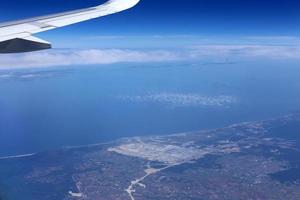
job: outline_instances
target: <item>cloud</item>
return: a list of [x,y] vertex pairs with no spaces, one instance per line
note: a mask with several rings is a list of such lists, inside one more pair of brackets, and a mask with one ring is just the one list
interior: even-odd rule
[[139,96],[119,96],[120,99],[129,101],[137,103],[145,103],[149,102],[158,103],[164,104],[176,107],[200,106],[227,106],[231,104],[237,103],[238,101],[236,97],[223,95],[217,96],[210,96],[195,94],[191,94],[171,93],[160,93],[156,94],[152,94]]
[[295,36],[250,36],[242,38],[247,42],[249,42],[259,44],[271,44],[276,45],[274,44],[281,45],[299,45],[300,43],[300,38]]
[[63,66],[86,65],[95,65],[121,63],[139,63],[162,62],[189,61],[206,61],[210,58],[210,61],[219,61],[222,59],[229,59],[233,60],[242,59],[254,59],[258,58],[265,59],[300,59],[300,46],[272,45],[195,45],[195,46],[178,49],[152,50],[114,49],[104,49],[68,50],[60,50],[56,49],[47,51],[21,54],[0,55],[0,69],[27,68],[42,67]]
[[95,43],[95,40],[101,40],[102,42],[105,40],[114,40],[118,41],[123,40],[137,40],[141,41],[146,40],[157,40],[161,41],[168,40],[190,40],[196,42],[203,42],[203,44],[234,44],[235,41],[241,44],[254,44],[259,45],[266,44],[274,44],[272,45],[278,44],[295,45],[295,43],[300,44],[300,37],[294,36],[283,35],[255,36],[248,36],[238,37],[236,36],[228,37],[212,36],[214,35],[209,36],[192,34],[184,34],[164,35],[157,35],[93,35],[87,36],[80,38],[83,40],[91,40]]
[[212,56],[221,55],[233,56],[254,57],[259,57],[272,58],[276,59],[279,55],[282,58],[295,58],[300,59],[300,46],[282,46],[260,45],[200,45],[202,46],[197,46],[193,47],[194,49],[194,54],[197,55],[214,55]]
[[21,68],[43,67],[60,66],[83,65],[106,64],[120,63],[127,62],[157,62],[174,61],[178,60],[180,56],[176,53],[171,51],[160,50],[146,51],[130,50],[112,49],[91,49],[87,50],[54,50],[39,52],[21,54],[1,55],[0,58],[0,69]]
[[182,34],[178,34],[180,35],[173,34],[175,35],[129,35],[131,36],[125,35],[94,35],[90,36],[82,37],[82,39],[87,40],[107,40],[124,39],[145,39],[149,40],[158,39],[201,39],[206,37],[200,35]]

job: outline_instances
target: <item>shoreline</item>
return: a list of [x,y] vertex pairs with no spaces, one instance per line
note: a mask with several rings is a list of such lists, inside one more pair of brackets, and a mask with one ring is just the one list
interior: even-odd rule
[[11,159],[19,158],[30,157],[36,155],[36,153],[31,153],[33,154],[24,154],[20,155],[10,156],[0,157],[0,160],[4,160]]
[[[250,123],[261,122],[266,122],[282,118],[288,118],[298,114],[299,116],[300,114],[299,112],[293,112],[290,114],[286,114],[281,117],[276,116],[268,119],[262,120],[247,121],[238,123],[234,123],[230,125],[223,127],[199,130],[197,131],[192,131],[180,132],[171,134],[163,135],[157,135],[153,134],[153,135],[142,136],[138,136],[124,137],[114,140],[106,142],[102,142],[98,143],[84,145],[72,146],[64,146],[57,149],[77,149],[91,147],[95,147],[104,145],[108,145],[121,142],[128,140],[142,138],[160,137],[169,136],[177,136],[189,134],[202,133],[227,128],[231,128],[236,126],[243,125]],[[44,151],[40,151],[40,152],[25,154],[18,155],[6,156],[0,157],[0,161],[2,160],[13,159],[24,158],[34,156]]]

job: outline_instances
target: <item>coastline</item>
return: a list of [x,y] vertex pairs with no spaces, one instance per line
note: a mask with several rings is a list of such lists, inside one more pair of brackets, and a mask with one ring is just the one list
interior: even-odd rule
[[36,155],[36,153],[31,153],[33,154],[28,154],[18,155],[12,156],[0,157],[0,160],[4,160],[11,159],[19,158],[30,157]]
[[[247,121],[238,123],[235,123],[224,127],[220,127],[209,129],[197,130],[191,131],[181,132],[165,135],[157,135],[153,134],[153,135],[142,136],[138,136],[124,137],[114,140],[106,142],[102,142],[98,143],[84,145],[70,146],[64,146],[57,149],[78,149],[82,148],[95,147],[104,145],[108,145],[115,144],[134,139],[147,138],[157,137],[172,136],[181,136],[189,134],[193,134],[198,133],[196,134],[204,133],[212,131],[215,131],[226,128],[230,128],[234,127],[251,123],[260,122],[266,122],[273,121],[279,119],[286,119],[291,117],[295,115],[300,115],[300,112],[291,112],[293,113],[283,115],[282,117],[276,116],[268,119],[262,120]],[[38,151],[40,152],[24,154],[7,156],[0,157],[0,161],[4,160],[13,159],[24,158],[34,156],[44,151]]]

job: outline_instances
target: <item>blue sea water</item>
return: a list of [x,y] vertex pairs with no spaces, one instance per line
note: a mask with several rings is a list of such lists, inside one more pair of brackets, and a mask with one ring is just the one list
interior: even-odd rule
[[[111,141],[123,137],[167,134],[220,127],[239,122],[266,119],[299,110],[300,106],[300,73],[299,63],[278,61],[256,61],[254,62],[220,63],[175,63],[121,64],[101,66],[92,66],[60,67],[48,69],[9,70],[0,71],[0,156],[24,154],[70,146],[84,145]],[[156,99],[141,101],[135,101],[143,96],[160,94],[197,95],[216,97],[223,95],[234,97],[237,101],[224,105],[174,105],[170,102],[163,102]]]

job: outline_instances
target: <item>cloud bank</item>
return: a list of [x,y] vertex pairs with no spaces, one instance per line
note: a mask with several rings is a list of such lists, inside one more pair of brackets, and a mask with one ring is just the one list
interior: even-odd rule
[[206,45],[202,45],[200,46],[195,46],[193,50],[194,55],[197,56],[197,55],[202,56],[226,56],[230,57],[249,58],[254,58],[277,59],[300,59],[300,46],[286,46],[274,45],[276,46],[268,45]]
[[19,68],[45,67],[58,66],[86,65],[105,64],[110,64],[128,62],[157,62],[176,61],[179,57],[176,53],[169,51],[158,50],[154,51],[142,51],[132,50],[110,49],[91,49],[87,50],[51,50],[47,51],[30,53],[5,55],[0,55],[0,69]]
[[275,46],[267,45],[197,45],[195,46],[181,49],[171,50],[153,50],[107,49],[68,50],[51,50],[47,51],[21,54],[4,55],[0,55],[0,69],[27,68],[61,66],[88,65],[95,65],[121,63],[139,63],[162,62],[189,61],[199,61],[207,59],[211,59],[212,61],[226,58],[229,59],[252,59],[256,58],[265,59],[293,59],[300,60],[300,46],[287,46],[279,45]]

